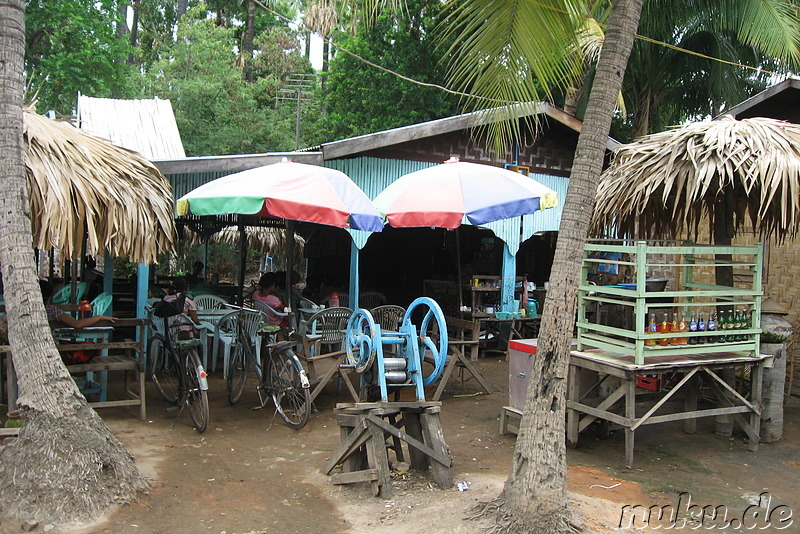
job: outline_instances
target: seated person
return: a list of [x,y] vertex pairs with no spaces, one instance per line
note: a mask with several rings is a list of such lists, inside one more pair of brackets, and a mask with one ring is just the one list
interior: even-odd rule
[[[277,274],[273,272],[269,272],[262,275],[258,283],[258,287],[252,296],[254,302],[260,302],[278,311],[282,311],[286,306],[282,300],[276,293]],[[289,327],[288,317],[283,316],[279,316],[269,310],[265,310],[270,325],[277,325],[283,327]]]
[[[197,315],[197,307],[193,299],[187,294],[188,286],[188,282],[186,278],[182,277],[176,277],[173,281],[166,296],[162,299],[167,302],[174,302],[183,297],[184,299],[183,314],[188,316],[194,324],[199,325],[200,321]],[[192,325],[182,322],[181,316],[169,317],[169,322],[170,326],[178,325],[178,339],[192,339],[198,337],[196,331]]]
[[44,280],[39,280],[40,288],[45,305],[48,321],[52,323],[57,322],[61,323],[65,326],[77,329],[85,328],[93,326],[102,321],[107,321],[112,323],[116,322],[117,318],[108,316],[100,315],[93,316],[80,319],[76,319],[50,302],[53,294],[53,286],[48,282]]

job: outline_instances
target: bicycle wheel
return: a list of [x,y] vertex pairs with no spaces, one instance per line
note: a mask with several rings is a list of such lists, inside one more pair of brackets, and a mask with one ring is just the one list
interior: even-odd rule
[[173,357],[166,345],[164,337],[160,334],[155,334],[150,339],[148,345],[148,362],[151,379],[161,397],[167,402],[171,404],[177,404],[179,397],[179,368],[178,363]]
[[304,384],[303,375],[304,371],[301,364],[292,350],[287,348],[270,354],[267,375],[268,385],[277,410],[288,426],[297,429],[302,428],[308,422],[311,404],[310,394],[306,379]]
[[[207,395],[207,391],[201,385],[201,380],[205,380],[201,362],[196,350],[193,348],[186,350],[184,354],[185,361],[186,399],[188,409],[190,416],[197,431],[202,432],[206,430],[209,419],[209,408]],[[201,378],[201,371],[203,375]]]
[[231,354],[228,368],[227,385],[227,391],[229,403],[233,405],[238,402],[244,389],[247,378],[248,370],[248,356],[246,342],[240,334],[231,347]]

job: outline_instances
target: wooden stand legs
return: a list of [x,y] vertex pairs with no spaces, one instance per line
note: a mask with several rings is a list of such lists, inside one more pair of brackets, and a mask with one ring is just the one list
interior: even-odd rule
[[[453,486],[450,451],[445,442],[440,419],[440,402],[406,402],[338,404],[335,411],[340,429],[341,441],[340,446],[323,467],[321,473],[331,476],[333,484],[369,482],[374,495],[389,499],[392,494],[390,462],[388,450],[392,449],[396,461],[401,462],[408,456],[412,470],[429,471],[433,479],[440,488],[446,489]],[[341,472],[332,474],[337,465],[341,465]],[[408,455],[403,452],[403,443],[408,448]]]

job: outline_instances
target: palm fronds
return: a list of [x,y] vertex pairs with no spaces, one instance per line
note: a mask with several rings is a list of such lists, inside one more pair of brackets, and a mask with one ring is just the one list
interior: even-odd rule
[[748,220],[756,232],[779,239],[795,236],[800,228],[800,125],[772,119],[760,118],[736,120],[730,116],[718,120],[693,123],[668,131],[650,135],[617,150],[611,165],[603,174],[598,187],[593,223],[595,233],[602,233],[609,228],[615,228],[620,236],[672,237],[685,230],[697,232],[701,221],[707,217],[713,221],[716,213],[726,212],[719,205],[727,200],[731,208],[734,228],[740,227]]
[[[113,256],[126,257],[135,262],[155,262],[157,253],[173,251],[175,235],[173,200],[170,184],[154,165],[137,153],[114,145],[107,141],[85,133],[69,125],[57,122],[36,114],[31,108],[24,111],[24,130],[23,134],[34,246],[44,250],[55,247],[62,259],[74,258],[85,252],[93,255],[107,249]],[[84,240],[88,250],[83,251]]]

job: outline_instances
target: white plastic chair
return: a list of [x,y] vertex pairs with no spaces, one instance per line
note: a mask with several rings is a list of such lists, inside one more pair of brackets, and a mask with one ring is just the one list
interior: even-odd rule
[[238,319],[239,314],[244,314],[243,323],[247,337],[254,345],[256,356],[260,362],[260,354],[261,340],[258,330],[259,325],[267,321],[266,315],[262,311],[244,310],[235,310],[222,318],[216,326],[213,350],[213,360],[212,364],[215,369],[216,365],[216,360],[221,349],[223,356],[223,375],[227,376],[231,347],[238,335],[239,322]]
[[197,295],[193,300],[198,309],[202,310],[223,309],[228,302],[224,299],[216,295],[209,294]]
[[293,330],[297,330],[297,328],[294,317],[290,316],[289,312],[279,311],[261,301],[255,300],[253,302],[253,307],[257,310],[263,312],[267,317],[266,321],[269,321],[269,315],[272,314],[278,317],[289,317],[291,322],[291,327]]

